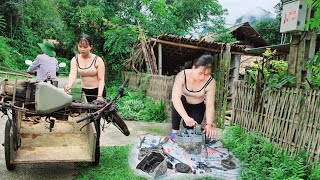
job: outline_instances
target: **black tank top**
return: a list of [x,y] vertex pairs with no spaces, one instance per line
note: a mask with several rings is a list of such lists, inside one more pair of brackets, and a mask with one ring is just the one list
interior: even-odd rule
[[203,89],[207,87],[212,80],[214,78],[210,77],[206,83],[200,90],[196,91],[190,91],[187,87],[186,74],[184,69],[185,81],[185,86],[187,91],[195,93],[202,91]]

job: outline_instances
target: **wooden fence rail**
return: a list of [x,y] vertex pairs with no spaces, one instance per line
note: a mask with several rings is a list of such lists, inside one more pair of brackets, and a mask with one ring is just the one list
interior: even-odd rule
[[277,92],[263,91],[257,107],[254,107],[255,87],[244,82],[239,81],[235,83],[233,103],[232,124],[238,125],[247,131],[255,131],[268,138],[275,144],[279,144],[281,146],[292,155],[302,151],[307,151],[309,154],[307,161],[311,163],[315,163],[319,162],[320,146],[320,91],[314,91],[308,92],[298,89],[287,88]]
[[129,79],[129,83],[128,84],[129,88],[135,90],[139,88],[146,88],[146,95],[152,98],[157,101],[163,100],[163,101],[167,102],[171,101],[171,94],[173,83],[175,76],[170,76],[154,75],[142,73],[137,74],[133,72],[124,72],[123,75],[123,79]]

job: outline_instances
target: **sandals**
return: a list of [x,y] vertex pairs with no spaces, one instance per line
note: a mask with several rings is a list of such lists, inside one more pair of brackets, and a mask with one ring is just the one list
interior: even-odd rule
[[176,135],[179,133],[172,133],[169,135],[169,139],[173,142],[176,142]]

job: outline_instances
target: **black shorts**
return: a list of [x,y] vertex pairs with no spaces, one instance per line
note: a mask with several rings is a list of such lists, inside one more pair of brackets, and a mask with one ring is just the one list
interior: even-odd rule
[[[85,93],[87,101],[90,102],[91,102],[97,99],[98,93],[98,88],[91,89],[83,88],[82,87],[82,91]],[[103,93],[102,97],[106,97],[106,92],[104,87],[103,92]]]
[[[189,117],[193,118],[199,124],[201,124],[202,123],[205,111],[205,106],[204,102],[202,102],[198,104],[191,104],[187,103],[186,98],[185,96],[182,96],[181,99],[183,105]],[[179,130],[180,123],[181,119],[181,117],[174,107],[173,105],[172,112],[172,129],[175,130]],[[183,120],[183,125],[184,127],[189,129],[193,127],[187,127],[184,121]]]

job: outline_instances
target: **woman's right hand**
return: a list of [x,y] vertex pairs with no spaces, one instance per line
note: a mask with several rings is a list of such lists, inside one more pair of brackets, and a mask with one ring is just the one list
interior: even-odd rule
[[64,87],[64,91],[69,94],[70,94],[70,86],[69,85],[65,85]]
[[184,119],[185,122],[187,126],[192,127],[198,123],[192,118],[188,116],[188,117]]

